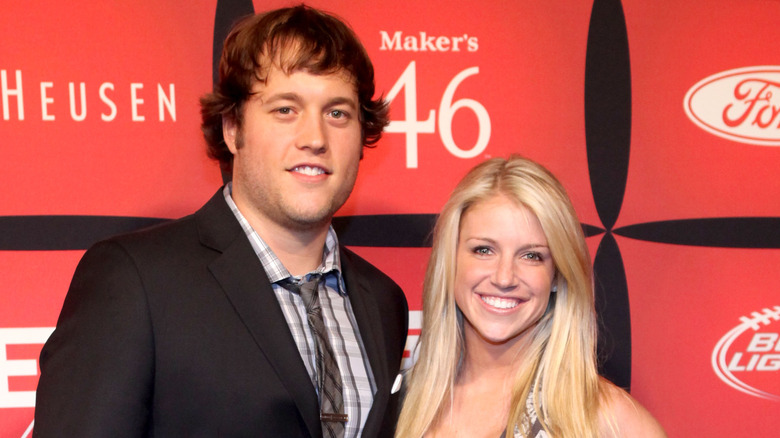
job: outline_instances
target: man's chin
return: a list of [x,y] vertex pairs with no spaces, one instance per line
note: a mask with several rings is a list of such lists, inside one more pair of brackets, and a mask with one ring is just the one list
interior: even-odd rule
[[288,228],[300,231],[311,231],[318,230],[322,228],[326,228],[330,225],[334,212],[329,210],[324,211],[299,211],[289,215],[287,219],[287,226]]
[[345,196],[342,202],[340,199],[334,199],[332,203],[326,204],[313,203],[309,204],[301,203],[292,208],[287,211],[288,226],[293,229],[302,230],[311,230],[329,226],[334,215],[338,210],[347,201]]

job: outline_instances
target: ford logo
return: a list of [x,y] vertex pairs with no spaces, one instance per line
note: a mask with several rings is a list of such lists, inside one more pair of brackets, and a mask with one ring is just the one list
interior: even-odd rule
[[701,80],[688,91],[684,99],[684,107],[687,117],[700,128],[714,135],[733,141],[750,144],[768,146],[780,146],[780,66],[756,66],[730,70],[718,73]]

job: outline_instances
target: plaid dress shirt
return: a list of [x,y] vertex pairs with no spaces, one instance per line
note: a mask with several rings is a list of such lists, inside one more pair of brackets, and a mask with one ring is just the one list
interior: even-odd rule
[[313,275],[322,275],[319,291],[323,317],[339,368],[343,384],[344,409],[349,418],[345,428],[345,438],[359,438],[372,404],[376,387],[341,273],[338,242],[336,234],[332,227],[328,230],[322,262],[317,269],[301,277],[292,276],[277,257],[242,215],[232,199],[232,185],[228,182],[223,192],[226,201],[248,238],[267,274],[315,390],[317,390],[316,348],[314,338],[307,323],[306,310],[301,296],[280,286],[286,280],[298,283],[309,280]]

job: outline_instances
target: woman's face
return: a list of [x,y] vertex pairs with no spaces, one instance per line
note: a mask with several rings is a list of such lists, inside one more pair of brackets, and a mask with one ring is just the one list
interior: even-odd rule
[[547,241],[537,217],[530,210],[499,194],[471,206],[462,217],[459,234],[454,291],[456,302],[464,316],[464,332],[467,346],[482,342],[501,349],[512,349],[541,318],[547,308],[555,271]]

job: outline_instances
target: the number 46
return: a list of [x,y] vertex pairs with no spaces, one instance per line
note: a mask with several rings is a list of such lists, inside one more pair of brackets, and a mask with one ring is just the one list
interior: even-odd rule
[[[452,102],[455,91],[461,82],[470,76],[478,74],[479,68],[475,66],[466,69],[457,74],[446,87],[439,106],[438,124],[440,137],[445,148],[453,155],[460,158],[473,158],[484,151],[490,139],[491,125],[489,114],[483,105],[472,99],[465,98]],[[404,88],[405,115],[407,119],[391,121],[385,131],[389,133],[406,133],[406,168],[418,168],[417,135],[421,133],[435,133],[435,111],[430,109],[427,121],[417,120],[416,66],[415,61],[411,61],[392,88],[386,98],[391,102],[396,97],[402,88]],[[452,135],[452,120],[456,111],[464,107],[472,110],[476,116],[478,124],[478,137],[475,145],[469,149],[462,149],[457,146]]]

